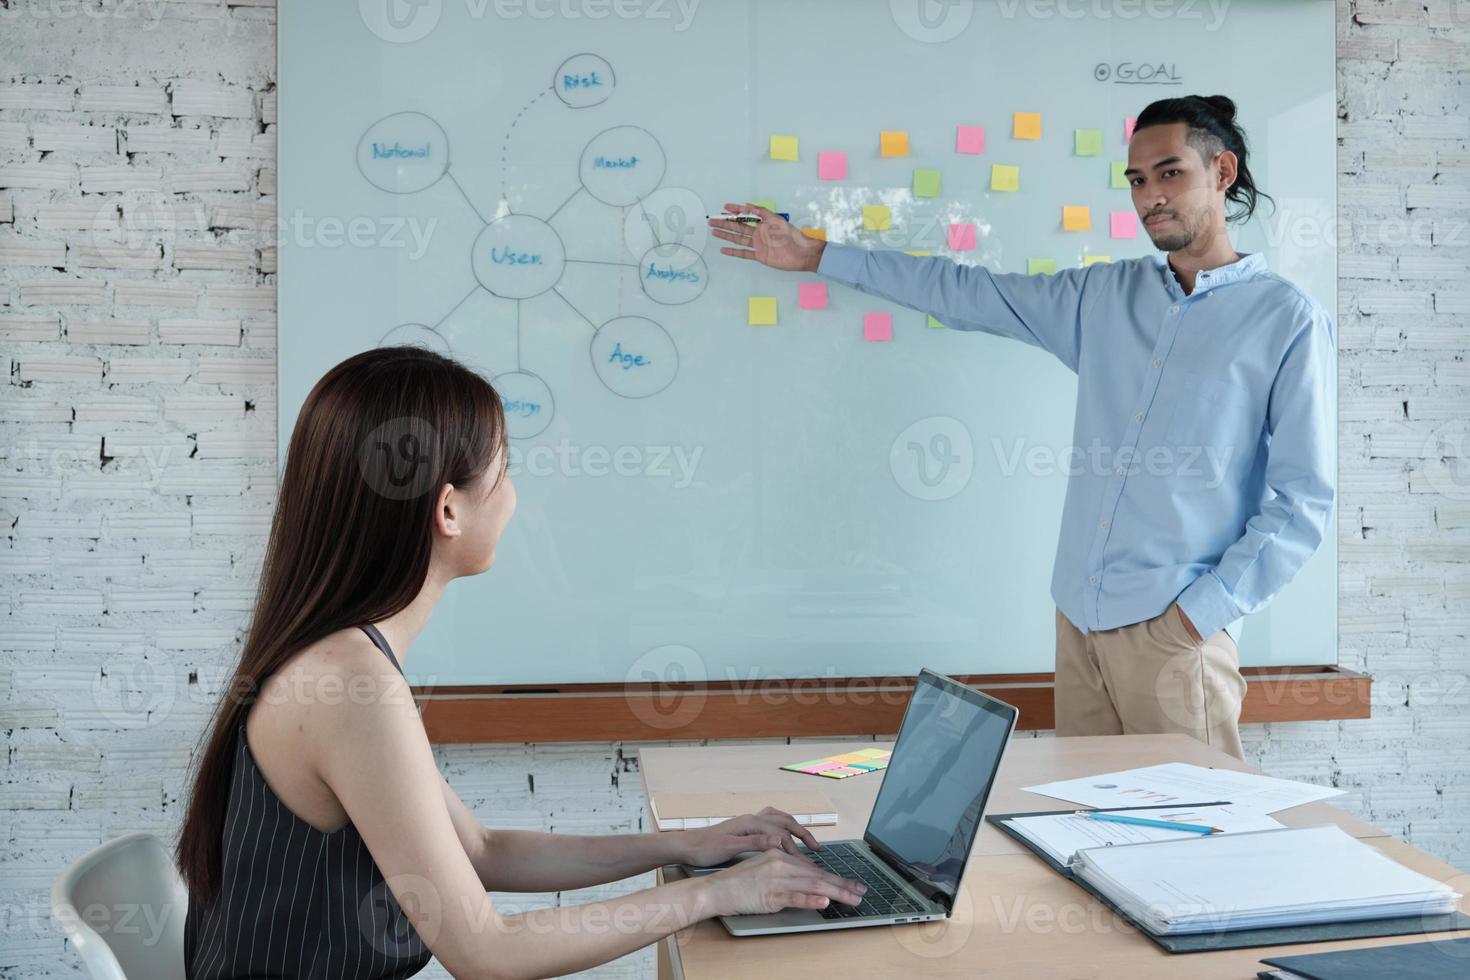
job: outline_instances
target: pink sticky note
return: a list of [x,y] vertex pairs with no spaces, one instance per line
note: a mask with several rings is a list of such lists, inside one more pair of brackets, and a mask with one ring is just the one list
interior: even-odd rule
[[872,312],[864,314],[864,340],[869,341],[892,341],[893,318],[891,313],[881,313]]
[[1125,120],[1124,132],[1125,138],[1125,143],[1130,143],[1133,135],[1136,123],[1136,117],[1127,117]]
[[818,171],[819,179],[826,180],[847,180],[847,157],[845,152],[835,151],[821,151],[818,157]]
[[985,131],[983,127],[967,126],[958,126],[956,148],[958,153],[965,154],[983,154],[985,144]]
[[1133,211],[1112,211],[1110,215],[1111,238],[1116,239],[1137,239],[1137,214]]
[[818,282],[814,283],[802,283],[798,284],[799,302],[799,307],[803,309],[822,309],[828,305],[828,291],[826,283]]
[[800,771],[808,773],[815,773],[830,769],[843,767],[841,763],[825,761],[805,768]]
[[949,224],[948,233],[948,248],[953,251],[966,251],[975,250],[977,246],[977,229],[975,224],[971,223]]

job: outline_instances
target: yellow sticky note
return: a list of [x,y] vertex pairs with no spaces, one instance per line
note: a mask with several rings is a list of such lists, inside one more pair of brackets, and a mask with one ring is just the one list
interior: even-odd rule
[[810,227],[804,227],[800,229],[806,237],[821,241],[827,241],[827,234],[824,228]]
[[933,254],[931,250],[919,249],[914,250],[906,250],[906,254],[917,257],[925,257],[930,256]]
[[1027,271],[1029,275],[1046,274],[1054,274],[1056,270],[1055,260],[1050,258],[1029,258],[1027,264]]
[[991,190],[996,191],[1014,192],[1019,190],[1019,178],[1020,168],[1016,166],[993,164],[992,168],[991,181]]
[[1091,229],[1090,210],[1089,206],[1073,206],[1069,205],[1063,207],[1063,229],[1069,231],[1085,231]]
[[778,323],[778,309],[776,297],[748,297],[748,325],[774,325]]
[[909,135],[907,131],[881,131],[880,136],[880,155],[885,158],[894,157],[907,157],[909,153]]
[[1013,138],[1020,140],[1039,140],[1041,136],[1042,117],[1040,113],[1016,112],[1013,116]]
[[1109,263],[1111,258],[1107,255],[1089,255],[1084,258],[1082,265],[1084,267],[1099,263]]
[[770,140],[770,156],[771,160],[788,161],[799,161],[799,140],[797,136],[781,135],[771,135]]
[[863,222],[865,231],[884,231],[891,229],[891,214],[889,206],[879,205],[863,206]]

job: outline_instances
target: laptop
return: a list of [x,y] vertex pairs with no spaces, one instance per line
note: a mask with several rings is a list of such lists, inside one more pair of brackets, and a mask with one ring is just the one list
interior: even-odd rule
[[825,909],[788,909],[777,913],[721,916],[720,921],[733,936],[752,936],[931,921],[951,917],[968,855],[981,826],[986,802],[1018,716],[1017,708],[973,690],[948,677],[926,670],[920,673],[862,840],[823,842],[820,850],[801,852],[822,867],[845,878],[866,882],[869,889],[857,907],[831,902]]

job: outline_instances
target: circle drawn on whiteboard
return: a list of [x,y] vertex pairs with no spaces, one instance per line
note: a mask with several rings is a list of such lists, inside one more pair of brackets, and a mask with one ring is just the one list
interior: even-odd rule
[[514,439],[529,439],[541,434],[553,420],[555,409],[554,399],[549,387],[538,375],[522,370],[497,375],[491,383],[502,399],[509,436]]
[[618,207],[633,205],[653,192],[663,179],[666,163],[664,151],[654,136],[644,129],[633,126],[620,126],[602,132],[589,141],[582,154],[579,169],[582,184],[593,197],[605,204]]
[[656,245],[642,256],[639,268],[640,284],[649,298],[663,305],[681,305],[692,301],[702,294],[708,283],[708,272],[706,264],[698,252],[681,244]]
[[557,70],[553,79],[552,88],[560,99],[571,108],[586,108],[598,105],[609,99],[616,84],[614,72],[609,62],[594,54],[582,53],[567,59]]
[[379,346],[383,347],[401,345],[410,345],[424,347],[446,355],[452,354],[447,340],[431,327],[416,323],[405,323],[391,329],[382,339]]
[[637,207],[630,208],[625,216],[623,238],[631,255],[642,255],[653,246],[661,244],[680,244],[702,253],[710,238],[705,216],[708,212],[703,201],[694,191],[680,187],[663,187],[639,201]]
[[472,267],[479,282],[490,292],[503,298],[526,299],[548,291],[560,280],[565,266],[565,250],[561,238],[547,222],[531,215],[509,214],[492,222],[481,231],[473,246]]
[[601,326],[591,341],[590,352],[594,369],[607,388],[615,394],[628,399],[644,398],[660,392],[671,384],[678,372],[678,353],[671,336],[658,324],[642,316],[623,316],[608,321]]
[[365,132],[357,147],[357,165],[364,178],[380,189],[390,193],[407,194],[419,192],[433,185],[447,172],[449,163],[449,144],[444,130],[430,117],[422,113],[409,111],[393,114],[380,119]]

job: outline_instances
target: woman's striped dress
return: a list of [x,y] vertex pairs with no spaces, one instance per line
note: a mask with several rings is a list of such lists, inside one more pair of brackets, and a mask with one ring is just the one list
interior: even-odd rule
[[[257,768],[247,744],[243,719],[238,730],[233,779],[223,830],[223,879],[212,904],[199,908],[191,897],[185,927],[185,956],[189,980],[243,980],[248,977],[380,980],[413,976],[425,966],[432,955],[403,912],[351,821],[332,833],[319,831],[295,816],[274,794]],[[363,629],[401,673],[391,648],[376,628],[368,624]]]

